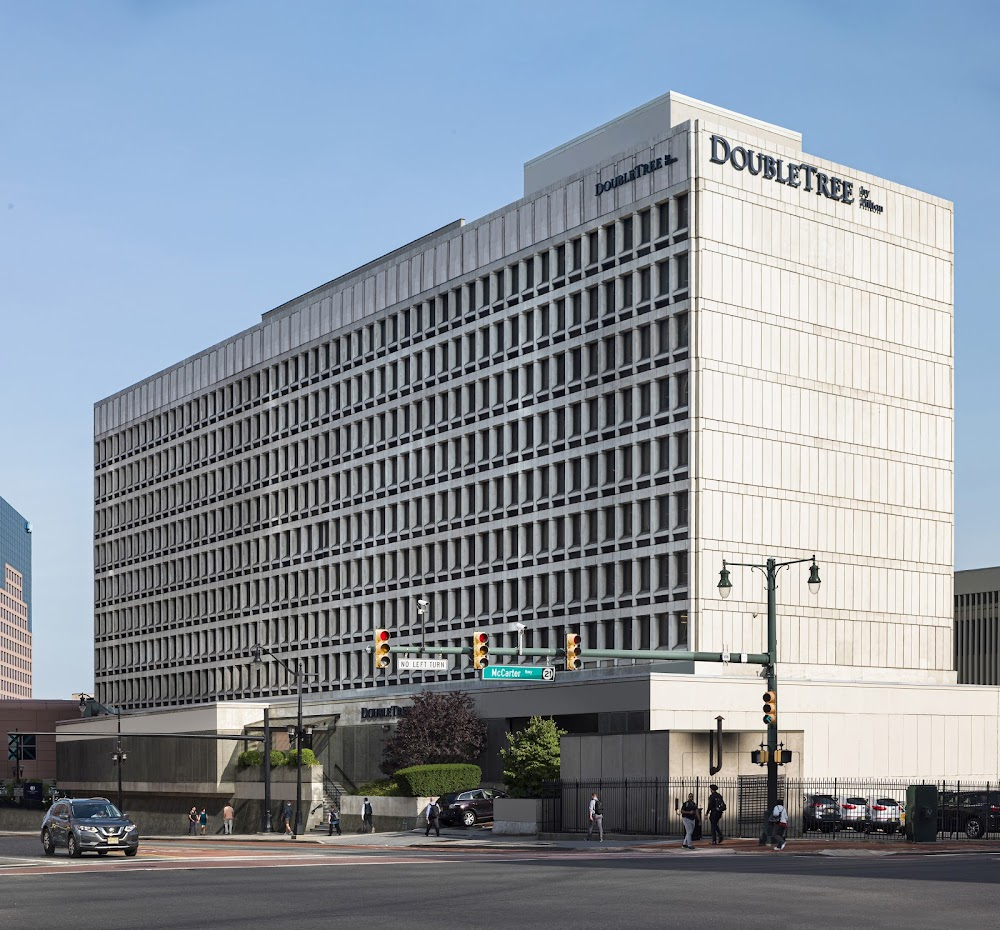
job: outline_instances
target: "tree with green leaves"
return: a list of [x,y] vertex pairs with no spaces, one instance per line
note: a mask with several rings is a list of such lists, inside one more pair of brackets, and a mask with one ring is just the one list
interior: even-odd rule
[[457,691],[447,692],[425,692],[417,695],[409,712],[401,719],[386,746],[380,769],[389,776],[401,769],[416,765],[447,763],[472,763],[486,746],[487,726],[477,715],[472,698]]
[[560,774],[560,737],[567,732],[559,729],[552,718],[532,716],[527,727],[520,731],[507,733],[508,747],[499,749],[504,768],[503,779],[511,797],[541,797],[543,782],[557,780]]

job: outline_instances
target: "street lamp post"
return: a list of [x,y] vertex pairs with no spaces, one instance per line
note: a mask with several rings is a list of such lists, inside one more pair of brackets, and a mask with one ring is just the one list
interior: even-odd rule
[[78,699],[82,710],[85,711],[90,707],[92,716],[95,708],[109,715],[113,713],[116,717],[116,748],[111,757],[116,768],[117,776],[117,804],[119,811],[123,811],[122,765],[127,759],[127,754],[122,751],[121,724],[121,711],[118,707],[110,708],[100,703],[92,696],[85,693],[78,693],[73,695]]
[[[303,682],[305,674],[302,668],[302,659],[297,657],[294,667],[265,647],[258,644],[252,648],[253,657],[252,664],[259,667],[263,665],[263,653],[269,655],[295,676],[297,691],[297,721],[293,734],[292,727],[288,728],[290,742],[293,738],[296,751],[296,768],[297,772],[296,787],[296,800],[294,836],[300,835],[302,831],[302,761],[301,748],[303,729]],[[269,757],[264,763],[270,765]]]
[[[776,709],[777,689],[776,663],[777,659],[776,584],[777,572],[792,565],[811,562],[807,586],[812,595],[818,594],[821,582],[817,563],[814,555],[810,558],[779,562],[771,557],[764,563],[723,562],[718,588],[721,597],[726,600],[733,590],[728,566],[743,567],[761,571],[765,575],[767,594],[767,664],[765,668],[769,691],[774,697]],[[778,795],[778,764],[777,760],[778,742],[778,715],[776,710],[765,718],[767,725],[767,802],[769,815],[777,803]],[[761,845],[766,841],[762,835]]]

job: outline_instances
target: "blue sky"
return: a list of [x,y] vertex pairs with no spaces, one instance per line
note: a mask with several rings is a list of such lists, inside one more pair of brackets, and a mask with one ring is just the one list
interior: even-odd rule
[[522,162],[670,89],[803,132],[804,150],[952,200],[956,210],[956,567],[1000,564],[997,381],[1000,325],[993,278],[1000,253],[1000,190],[995,169],[1000,141],[1000,7],[989,3],[689,4],[658,2],[341,3],[160,0],[25,3],[0,0],[0,393],[3,412],[0,494],[34,523],[35,697],[55,698],[92,687],[92,403],[258,321],[262,312],[458,217],[475,218],[521,196]]

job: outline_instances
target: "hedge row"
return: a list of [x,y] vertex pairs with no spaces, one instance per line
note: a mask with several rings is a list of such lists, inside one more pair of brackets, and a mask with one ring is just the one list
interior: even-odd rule
[[[270,757],[271,768],[288,765],[294,766],[297,764],[296,751],[292,750],[286,753],[280,750],[271,750]],[[251,749],[240,753],[238,757],[238,765],[244,768],[261,766],[263,755],[261,750]],[[311,766],[318,764],[312,749],[302,749],[302,765]]]
[[433,797],[477,787],[481,782],[482,772],[481,767],[470,764],[433,764],[413,766],[399,770],[393,774],[393,780],[398,784],[401,795],[412,797]]

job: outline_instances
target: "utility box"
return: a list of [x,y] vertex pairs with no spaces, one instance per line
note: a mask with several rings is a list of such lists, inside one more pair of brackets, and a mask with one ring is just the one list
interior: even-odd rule
[[936,785],[919,784],[907,786],[905,810],[905,834],[908,841],[924,843],[936,842],[938,830],[938,793]]

